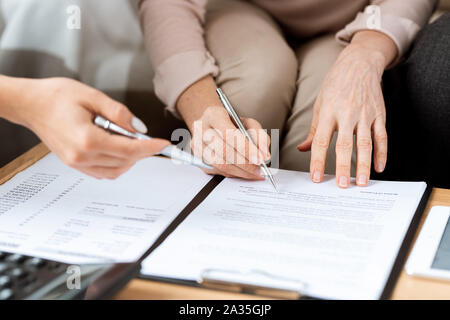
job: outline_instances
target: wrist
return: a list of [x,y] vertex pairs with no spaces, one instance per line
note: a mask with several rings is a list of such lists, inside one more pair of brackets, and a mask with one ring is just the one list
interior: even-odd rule
[[349,46],[353,47],[358,48],[365,51],[365,54],[369,60],[380,65],[383,69],[383,71],[395,60],[398,55],[398,51],[397,47],[395,43],[391,38],[384,34],[380,32],[371,30],[365,30],[356,33],[353,37],[351,42]]
[[26,126],[30,123],[26,120],[28,111],[27,108],[31,104],[27,102],[31,86],[30,79],[11,77],[0,75],[0,116],[14,123]]
[[216,92],[217,87],[214,80],[210,75],[201,79],[185,90],[178,100],[177,105],[177,110],[180,114],[189,128],[192,129],[193,123],[201,118],[206,110],[210,107],[217,106],[221,106],[221,102]]
[[381,77],[384,72],[386,68],[387,64],[385,56],[381,53],[377,51],[369,49],[359,44],[351,44],[346,47],[342,54],[347,59],[353,63],[363,63],[370,66],[371,68],[375,68],[377,74]]

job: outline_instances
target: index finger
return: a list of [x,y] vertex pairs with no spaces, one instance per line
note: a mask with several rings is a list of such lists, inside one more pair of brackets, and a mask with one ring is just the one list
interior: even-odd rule
[[151,140],[138,140],[132,139],[118,135],[109,133],[100,128],[94,127],[91,132],[95,137],[97,149],[103,153],[121,158],[125,158],[137,160],[155,155],[161,152],[166,146],[170,145],[170,141],[154,138]]
[[217,119],[217,121],[212,120],[211,127],[219,133],[222,139],[227,145],[238,153],[252,164],[259,164],[264,157],[260,160],[258,155],[259,151],[256,145],[247,139],[244,135],[233,123],[229,117],[226,117],[226,119]]
[[335,124],[329,120],[319,121],[318,127],[312,142],[311,149],[311,153],[310,172],[312,181],[318,183],[322,181],[324,173],[327,154],[331,139],[333,134],[335,130]]
[[271,156],[269,149],[271,141],[270,137],[267,133],[263,128],[259,122],[254,119],[248,118],[243,118],[242,121],[253,141],[260,152],[260,156],[264,160],[269,160]]

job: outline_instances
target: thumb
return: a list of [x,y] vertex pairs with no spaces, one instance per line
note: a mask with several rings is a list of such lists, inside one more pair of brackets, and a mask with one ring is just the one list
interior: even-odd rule
[[311,123],[309,132],[307,138],[301,143],[297,146],[297,149],[302,152],[312,151],[311,150],[312,144],[316,133],[319,121],[319,112],[322,100],[321,95],[320,93],[314,105],[313,111],[313,115]]
[[307,138],[301,143],[297,146],[297,149],[302,152],[306,152],[311,150],[312,145],[315,134],[316,134],[318,121],[317,120],[316,112],[314,112],[313,118]]
[[103,117],[132,132],[139,132],[145,134],[148,130],[146,126],[143,121],[138,118],[124,105],[112,99],[105,94],[99,91],[95,90],[95,92],[87,104],[87,107],[93,112]]
[[311,127],[308,135],[306,139],[302,143],[297,146],[297,149],[302,152],[306,152],[311,150],[312,145],[313,141],[316,131],[316,129],[314,125],[311,125]]
[[297,147],[298,150],[302,152],[306,152],[311,150],[313,140],[314,136],[314,135],[310,130],[310,132],[308,135],[308,136],[305,141],[304,141],[300,144]]

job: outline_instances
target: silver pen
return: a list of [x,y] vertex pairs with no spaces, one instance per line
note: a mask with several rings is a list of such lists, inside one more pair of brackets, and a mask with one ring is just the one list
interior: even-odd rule
[[[249,141],[256,145],[252,138],[248,133],[240,118],[234,109],[224,92],[218,87],[217,93],[223,105],[230,116],[230,117],[241,132]],[[270,181],[276,192],[278,192],[273,175],[272,174],[266,164],[263,162],[260,166],[261,169],[266,178]]]
[[[200,168],[211,170],[214,168],[206,164],[200,159],[178,148],[174,144],[166,147],[162,150],[160,154],[176,160],[196,166]],[[134,139],[143,140],[151,140],[152,138],[144,134],[138,133],[133,133],[104,118],[101,116],[96,116],[94,120],[95,125],[106,130]]]

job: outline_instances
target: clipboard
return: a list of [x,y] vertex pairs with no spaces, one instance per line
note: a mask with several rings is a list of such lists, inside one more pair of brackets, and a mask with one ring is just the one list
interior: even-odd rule
[[[174,284],[232,292],[259,295],[279,299],[301,300],[308,299],[322,299],[320,298],[308,296],[305,292],[307,288],[307,279],[289,279],[285,278],[281,275],[273,275],[261,270],[229,270],[205,269],[197,281],[162,277],[139,274],[138,278]],[[394,289],[407,257],[411,245],[432,191],[432,187],[428,185],[417,207],[402,243],[384,288],[379,298],[381,300],[386,300],[390,298]],[[208,196],[225,178],[220,176],[215,176],[194,198],[182,211],[177,217],[166,229],[148,250],[139,260],[140,263],[162,244],[165,240]],[[268,286],[251,281],[245,280],[254,275],[259,275],[268,278],[272,280],[276,279],[285,284],[278,287]],[[226,279],[226,275],[233,275],[233,280]],[[293,286],[285,285],[288,283],[295,283],[298,287]]]

